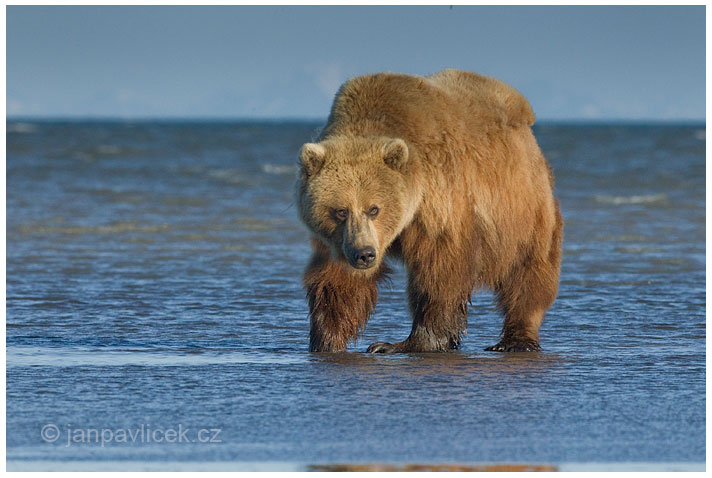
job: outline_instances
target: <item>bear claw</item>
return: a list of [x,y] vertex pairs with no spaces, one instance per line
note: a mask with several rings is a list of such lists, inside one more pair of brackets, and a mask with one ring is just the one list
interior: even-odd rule
[[541,351],[541,348],[537,342],[529,341],[525,342],[523,341],[521,342],[499,342],[498,344],[488,347],[483,350],[487,351],[510,352],[536,352]]
[[398,350],[396,344],[392,344],[387,342],[375,342],[369,346],[366,352],[371,354],[376,353],[394,353]]

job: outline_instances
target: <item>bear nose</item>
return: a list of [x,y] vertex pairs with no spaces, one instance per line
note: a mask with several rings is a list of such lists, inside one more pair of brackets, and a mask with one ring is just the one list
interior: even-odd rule
[[367,246],[355,252],[354,257],[357,267],[364,268],[370,267],[376,259],[376,253],[374,248],[370,246]]

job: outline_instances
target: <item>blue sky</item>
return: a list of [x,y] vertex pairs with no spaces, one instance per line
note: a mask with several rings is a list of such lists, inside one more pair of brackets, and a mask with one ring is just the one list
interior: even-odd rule
[[7,7],[7,116],[157,118],[325,118],[338,85],[351,76],[384,70],[426,75],[451,66],[497,77],[513,85],[529,98],[539,119],[638,120],[699,120],[705,117],[705,7],[635,7],[613,6],[581,7],[484,7],[480,6],[428,7],[129,7]]

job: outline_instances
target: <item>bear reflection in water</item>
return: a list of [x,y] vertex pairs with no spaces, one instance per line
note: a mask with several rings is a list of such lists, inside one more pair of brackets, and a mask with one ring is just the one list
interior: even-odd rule
[[297,191],[298,212],[312,234],[313,254],[303,277],[310,310],[310,350],[314,352],[344,352],[349,341],[356,339],[377,304],[377,285],[388,273],[386,256],[402,261],[408,274],[408,304],[414,320],[409,338],[397,343],[375,342],[367,352],[438,352],[456,349],[467,326],[467,304],[474,289],[492,289],[505,318],[499,343],[485,350],[513,352],[539,351],[539,328],[558,291],[563,225],[557,200],[553,197],[553,174],[530,129],[536,119],[527,100],[513,88],[493,78],[456,70],[447,70],[427,77],[388,73],[357,77],[346,82],[337,94],[327,123],[318,141],[302,146]]

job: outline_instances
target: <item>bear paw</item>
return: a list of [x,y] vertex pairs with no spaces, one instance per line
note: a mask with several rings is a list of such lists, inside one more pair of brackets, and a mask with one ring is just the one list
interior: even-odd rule
[[483,349],[486,351],[511,352],[536,352],[541,351],[541,347],[537,342],[530,340],[522,340],[520,341],[501,341],[497,344]]

